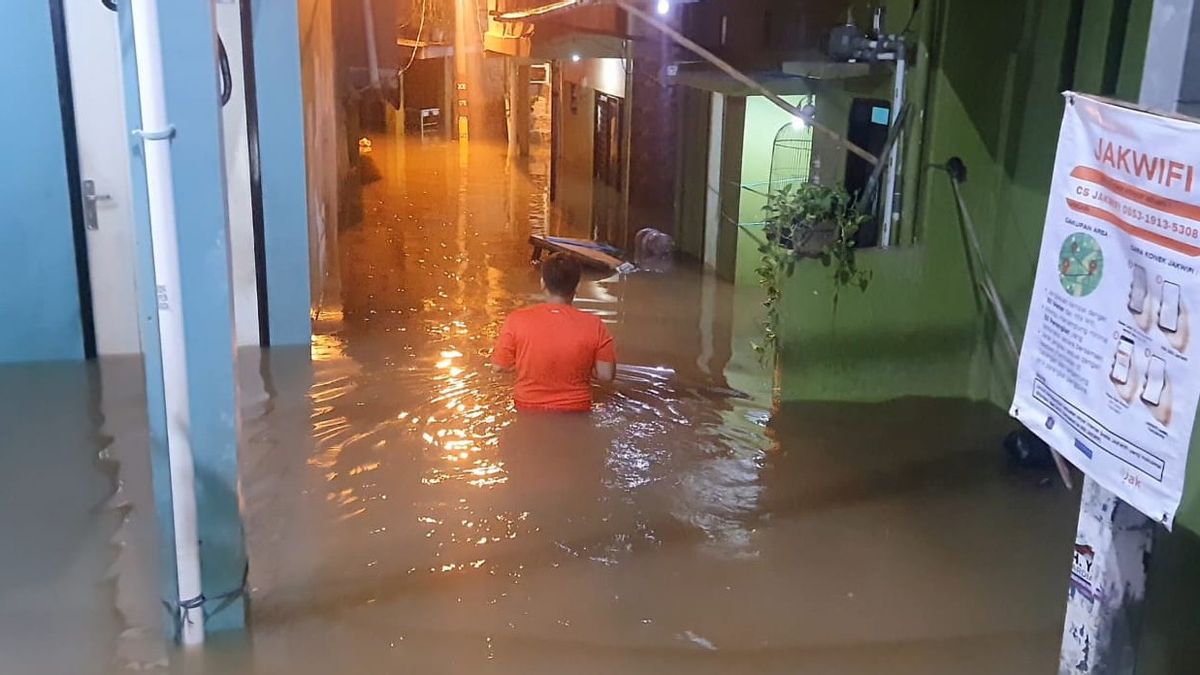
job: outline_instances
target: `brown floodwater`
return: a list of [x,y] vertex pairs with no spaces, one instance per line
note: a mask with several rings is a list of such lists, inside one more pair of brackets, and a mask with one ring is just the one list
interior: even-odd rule
[[[511,406],[509,382],[483,366],[506,313],[537,300],[538,284],[526,241],[531,232],[587,235],[549,213],[545,157],[515,163],[490,145],[396,144],[377,138],[371,157],[377,179],[364,189],[362,223],[336,234],[310,349],[242,354],[242,488],[254,607],[248,640],[217,639],[203,656],[175,657],[173,671],[197,673],[618,673],[1021,674],[1055,672],[1078,496],[1006,466],[999,440],[1011,424],[995,407],[963,401],[909,400],[876,405],[772,404],[771,379],[750,351],[759,299],[694,268],[586,279],[577,304],[610,323],[621,361],[617,383],[599,392],[592,415],[518,415]],[[0,369],[5,460],[0,567],[0,647],[5,673],[106,673],[161,666],[148,469],[136,363]],[[116,463],[95,461],[102,448]]]

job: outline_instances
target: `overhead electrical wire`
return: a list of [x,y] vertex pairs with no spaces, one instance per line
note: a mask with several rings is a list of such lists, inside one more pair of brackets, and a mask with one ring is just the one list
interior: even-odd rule
[[422,0],[421,11],[421,15],[415,40],[415,42],[409,62],[398,72],[401,76],[410,69],[415,62],[417,54],[420,48],[420,44],[426,20],[426,13],[428,0]]

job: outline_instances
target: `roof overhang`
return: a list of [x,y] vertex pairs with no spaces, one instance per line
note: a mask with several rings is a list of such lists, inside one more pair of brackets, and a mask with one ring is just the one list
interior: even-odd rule
[[547,16],[588,4],[598,4],[590,0],[556,0],[542,5],[520,10],[494,14],[493,18],[499,22],[523,22]]
[[415,59],[419,60],[445,58],[454,56],[454,47],[452,44],[436,42],[421,41],[403,38],[399,38],[396,43],[403,48],[416,50]]
[[536,34],[533,42],[531,55],[534,59],[547,61],[571,59],[576,56],[580,58],[624,58],[626,54],[625,40],[611,35],[573,32],[553,36],[548,38],[539,38]]
[[887,68],[878,64],[835,62],[824,60],[799,60],[784,62],[781,67],[782,72],[793,76],[815,80],[843,80],[869,77],[887,72]]
[[534,31],[534,24],[524,23],[503,23],[495,21],[489,21],[489,27],[483,38],[483,46],[486,51],[514,57],[529,57],[532,49],[532,42],[531,37]]
[[[758,96],[757,92],[718,69],[703,62],[671,64],[667,66],[663,74],[663,80],[666,84],[685,86],[730,96]],[[805,78],[787,74],[779,71],[747,73],[751,78],[776,95],[801,95],[813,93],[813,83]]]
[[[584,8],[616,8],[606,0],[554,0],[529,8],[501,13],[491,13],[483,44],[487,51],[505,55],[536,60],[566,59],[576,56],[584,58],[618,58],[624,56],[623,40],[628,37],[623,20],[612,23],[613,17],[601,18],[593,25]],[[576,9],[584,11],[584,16],[573,14]]]

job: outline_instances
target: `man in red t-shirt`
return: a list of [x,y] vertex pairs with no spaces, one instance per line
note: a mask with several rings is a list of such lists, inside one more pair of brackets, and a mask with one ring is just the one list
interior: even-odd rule
[[605,384],[615,379],[616,361],[613,339],[601,319],[572,307],[581,274],[579,263],[564,255],[555,253],[542,264],[542,284],[548,296],[547,302],[514,312],[505,322],[492,356],[492,367],[499,372],[516,372],[514,397],[517,408],[523,410],[565,412],[589,412],[592,404],[592,379]]

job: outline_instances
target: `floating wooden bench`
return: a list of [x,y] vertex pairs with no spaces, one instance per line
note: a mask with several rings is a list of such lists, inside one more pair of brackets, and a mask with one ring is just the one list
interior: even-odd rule
[[534,235],[529,238],[529,242],[533,246],[532,261],[539,261],[546,250],[568,255],[578,260],[581,264],[591,268],[609,271],[615,271],[625,262],[600,250],[602,245],[590,240]]

